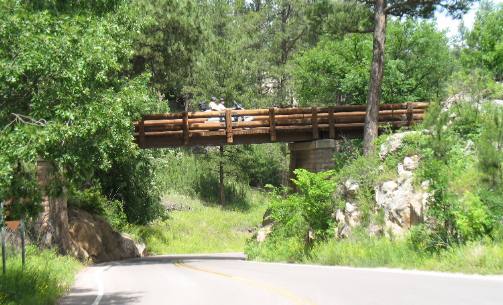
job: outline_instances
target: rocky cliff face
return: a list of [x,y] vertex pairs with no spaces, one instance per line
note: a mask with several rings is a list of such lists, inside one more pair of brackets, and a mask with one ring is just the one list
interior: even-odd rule
[[116,232],[105,219],[99,216],[93,215],[85,211],[74,209],[69,209],[69,234],[71,238],[71,253],[78,258],[85,261],[92,261],[96,263],[100,262],[118,260],[129,258],[141,257],[145,255],[145,245],[136,243],[130,236]]
[[[46,191],[43,198],[43,209],[39,216],[30,224],[29,229],[32,241],[42,247],[56,247],[60,253],[73,255],[84,261],[100,262],[145,256],[145,245],[136,243],[131,237],[115,231],[105,219],[81,210],[68,208],[67,203],[67,197],[64,191],[56,197],[50,195]],[[38,183],[42,189],[46,190],[54,176],[54,170],[51,163],[39,160],[37,169]]]
[[[373,212],[376,213],[382,212],[382,219],[378,222],[375,221],[369,224],[367,230],[370,235],[386,235],[401,236],[414,225],[425,221],[425,214],[431,195],[428,191],[429,187],[428,181],[423,181],[419,187],[413,184],[414,172],[418,167],[420,162],[420,157],[416,155],[406,156],[398,165],[396,169],[396,178],[385,181],[374,186],[374,196],[375,206]],[[340,238],[348,237],[354,228],[360,225],[362,221],[361,217],[362,215],[357,198],[360,187],[356,181],[349,179],[341,186],[339,194],[346,200],[344,208],[337,209],[333,216],[337,224],[337,230],[336,235]],[[410,132],[393,134],[381,147],[380,152],[380,157],[384,160],[391,153],[397,150],[401,145],[403,140]]]
[[[380,210],[383,211],[383,220],[382,224],[372,223],[368,226],[369,235],[380,235],[384,234],[388,235],[401,236],[413,225],[421,223],[425,220],[425,214],[430,196],[428,192],[428,182],[424,181],[419,188],[413,186],[413,171],[417,168],[419,161],[419,156],[406,157],[398,166],[397,171],[398,175],[396,179],[386,181],[375,186],[374,191],[374,198],[376,205],[376,212]],[[361,213],[356,196],[359,190],[359,184],[352,180],[348,180],[344,183],[343,190],[343,195],[346,199],[345,208],[336,210],[334,217],[338,225],[337,232],[337,236],[342,238],[350,235],[352,229],[360,225],[361,221]]]

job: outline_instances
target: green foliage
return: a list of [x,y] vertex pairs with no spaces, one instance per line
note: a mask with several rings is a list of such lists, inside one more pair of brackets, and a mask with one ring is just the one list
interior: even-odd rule
[[361,237],[357,239],[341,240],[333,240],[327,243],[320,243],[314,248],[310,257],[304,259],[304,262],[331,265],[346,265],[358,267],[389,267],[411,269],[431,270],[449,272],[457,272],[481,274],[501,274],[503,270],[503,245],[499,243],[476,242],[443,250],[433,254],[419,251],[410,245],[410,241],[406,240],[391,241],[385,238],[379,239]]
[[87,211],[92,214],[104,216],[112,226],[115,229],[120,231],[128,225],[128,219],[123,206],[123,202],[118,200],[110,200],[102,194],[101,188],[95,186],[81,191],[79,191],[74,189],[69,192],[68,204],[69,206]]
[[478,164],[484,176],[484,180],[489,184],[491,188],[495,191],[503,192],[503,109],[500,107],[489,107],[483,117],[484,122],[480,138],[477,142]]
[[[445,34],[437,31],[431,22],[410,20],[390,22],[387,33],[387,39],[385,75],[382,92],[382,101],[387,102],[420,101],[428,101],[444,95],[445,80],[452,70],[451,59]],[[354,34],[349,34],[340,39],[334,39],[327,35],[316,47],[305,52],[296,59],[296,64],[293,71],[296,82],[296,91],[302,103],[308,104],[315,100],[323,104],[346,103],[364,103],[366,99],[369,76],[369,67],[372,56],[372,39],[370,35]]]
[[[298,169],[294,171],[296,178],[292,180],[298,192],[289,195],[284,199],[280,197],[276,196],[276,200],[271,204],[272,216],[275,221],[288,227],[291,225],[295,226],[299,223],[305,223],[305,228],[313,230],[318,235],[323,236],[329,228],[330,224],[330,217],[332,210],[332,192],[334,188],[334,183],[332,179],[333,172],[329,171],[318,173],[312,173],[303,169]],[[307,237],[307,230],[300,233]],[[298,232],[298,230],[292,231],[288,229],[291,233]],[[302,220],[296,218],[300,216]]]
[[284,182],[284,176],[288,174],[288,161],[286,160],[287,148],[286,144],[262,144],[260,145],[245,145],[241,146],[227,147],[226,160],[234,166],[233,171],[238,173],[240,179],[247,181],[252,187],[263,187],[268,184],[278,186]]
[[156,1],[134,1],[133,8],[141,12],[139,18],[143,19],[145,23],[140,32],[134,39],[133,73],[138,74],[148,70],[151,75],[151,83],[158,93],[160,98],[174,101],[173,106],[183,108],[184,96],[182,90],[191,80],[196,59],[203,49],[206,38],[203,28],[203,19],[197,2],[189,0],[180,1],[166,0],[158,0]]
[[276,256],[279,260],[292,261],[300,260],[312,244],[312,239],[323,240],[330,234],[330,229],[332,224],[331,215],[333,208],[332,194],[334,187],[333,172],[312,173],[303,169],[295,170],[296,179],[292,180],[298,192],[291,194],[286,194],[277,189],[273,191],[270,206],[271,216],[274,221],[274,230],[264,243],[259,244],[250,240],[246,250],[248,256],[253,259],[271,260]]
[[239,252],[243,251],[247,239],[251,237],[251,229],[258,225],[261,221],[266,208],[264,195],[256,191],[248,191],[247,195],[249,203],[249,207],[246,211],[238,208],[231,209],[209,204],[200,200],[177,194],[170,194],[163,198],[165,204],[178,206],[179,210],[172,211],[169,218],[156,221],[144,226],[129,226],[126,231],[145,243],[149,253],[154,254],[183,253]]
[[490,214],[488,207],[483,203],[479,197],[469,192],[466,192],[463,197],[455,208],[454,207],[453,215],[456,221],[456,226],[464,240],[478,240],[482,237],[486,236],[491,231],[493,224],[493,220]]
[[39,250],[31,246],[27,248],[27,260],[26,269],[22,271],[20,255],[12,255],[8,257],[7,266],[7,273],[5,276],[0,274],[0,303],[7,305],[41,305],[54,304],[66,291],[74,282],[75,275],[82,266],[76,259],[66,256],[60,256],[51,250]]
[[[84,4],[66,4],[62,1],[46,1],[29,3],[8,0],[0,2],[0,114],[2,154],[0,154],[0,195],[24,195],[15,190],[17,181],[24,179],[23,186],[36,185],[33,165],[29,174],[23,174],[15,169],[17,163],[34,165],[38,157],[54,162],[58,173],[65,173],[61,182],[69,185],[76,190],[85,190],[86,186],[107,187],[101,191],[112,200],[117,187],[106,183],[106,179],[112,174],[145,179],[143,184],[135,183],[136,192],[122,197],[130,221],[145,222],[153,218],[149,209],[158,205],[159,195],[149,189],[152,175],[144,175],[145,171],[132,174],[138,161],[129,168],[120,165],[132,160],[141,159],[138,149],[133,142],[131,129],[132,121],[144,112],[160,111],[162,108],[152,96],[147,86],[149,75],[141,75],[133,79],[125,77],[133,51],[133,34],[141,29],[141,22],[127,3],[111,2],[95,2],[104,10],[99,14]],[[133,181],[126,181],[127,186],[121,186],[120,190],[131,189]],[[36,195],[29,199],[36,204]]]
[[473,68],[481,68],[490,72],[496,80],[503,80],[503,7],[501,5],[493,7],[485,7],[478,11],[473,28],[467,35],[466,41],[468,48],[463,49],[462,58],[463,63]]
[[430,222],[426,231],[428,249],[437,249],[472,240],[478,240],[486,236],[494,236],[495,224],[501,221],[502,214],[501,203],[503,195],[498,183],[494,184],[493,179],[497,179],[501,165],[502,152],[498,148],[499,129],[493,124],[498,124],[501,110],[489,108],[479,108],[466,103],[454,106],[448,111],[441,111],[440,106],[434,106],[430,111],[429,117],[425,123],[430,128],[430,134],[419,144],[422,160],[418,175],[418,181],[428,180],[433,194],[433,202],[429,204],[428,211]]
[[220,156],[218,149],[213,148],[189,150],[185,149],[174,149],[164,150],[160,156],[155,161],[155,165],[158,169],[158,174],[156,178],[161,189],[165,191],[195,196],[209,203],[219,202],[219,164],[222,159],[224,166],[224,187],[226,201],[231,205],[240,206],[245,209],[248,204],[246,200],[246,193],[250,187],[262,187],[268,184],[279,186],[287,170],[287,165],[284,158],[284,145],[278,144],[266,144],[262,145],[225,146],[224,155]]

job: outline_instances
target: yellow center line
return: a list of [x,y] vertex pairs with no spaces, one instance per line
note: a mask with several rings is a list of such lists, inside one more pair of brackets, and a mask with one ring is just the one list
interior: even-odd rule
[[277,287],[261,282],[237,276],[207,269],[191,266],[187,264],[183,263],[175,263],[176,267],[188,269],[192,270],[211,274],[223,277],[236,281],[244,283],[249,285],[269,292],[283,297],[291,302],[296,305],[317,305],[310,301],[297,296],[291,292],[285,289]]

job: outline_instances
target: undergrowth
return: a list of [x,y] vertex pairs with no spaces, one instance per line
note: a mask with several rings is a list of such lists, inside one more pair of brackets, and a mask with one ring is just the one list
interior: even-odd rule
[[54,304],[58,298],[62,296],[65,292],[73,283],[75,275],[82,266],[77,260],[68,256],[58,256],[54,250],[40,250],[30,245],[27,249],[27,258],[25,270],[22,271],[20,255],[10,255],[7,260],[7,272],[5,276],[0,273],[0,304],[11,305],[45,305]]
[[493,243],[489,241],[479,241],[455,246],[433,253],[423,252],[415,250],[406,239],[393,241],[385,238],[374,239],[368,238],[355,240],[332,240],[326,243],[321,243],[314,248],[309,257],[303,257],[302,262],[330,265],[340,265],[360,267],[388,267],[408,269],[433,270],[437,271],[488,274],[503,274],[503,243]]
[[138,239],[146,243],[148,254],[191,253],[236,252],[242,252],[246,241],[253,234],[253,230],[261,221],[266,207],[263,194],[258,191],[248,191],[246,210],[240,205],[229,205],[224,207],[214,204],[205,203],[198,199],[176,194],[169,194],[164,198],[165,202],[175,203],[181,210],[170,212],[167,219],[157,221],[145,226],[138,226],[130,227],[129,232]]

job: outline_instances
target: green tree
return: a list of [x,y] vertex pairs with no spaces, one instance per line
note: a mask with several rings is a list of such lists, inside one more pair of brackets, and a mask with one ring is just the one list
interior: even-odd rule
[[489,184],[490,188],[497,192],[503,192],[503,110],[498,107],[491,107],[484,116],[485,123],[482,130],[481,136],[477,144],[479,165],[484,175],[484,180]]
[[188,97],[184,95],[183,89],[193,74],[195,60],[200,52],[204,52],[204,43],[205,39],[198,2],[191,0],[178,1],[172,0],[157,0],[155,1],[134,1],[131,9],[137,10],[142,13],[136,18],[143,18],[145,23],[139,35],[135,37],[134,45],[135,51],[132,70],[135,76],[149,70],[151,77],[151,83],[156,90],[160,100],[171,102],[172,109],[186,109]]
[[[0,155],[0,194],[11,194],[18,170],[17,163],[34,164],[38,156],[53,162],[64,176],[62,182],[79,191],[94,185],[100,187],[105,181],[100,173],[123,175],[117,162],[130,162],[130,166],[140,178],[143,167],[133,165],[148,161],[148,153],[140,152],[133,142],[132,121],[144,112],[164,110],[152,96],[147,86],[148,76],[141,76],[131,79],[126,77],[133,51],[133,34],[141,30],[140,20],[127,3],[104,5],[99,13],[82,2],[69,4],[65,1],[22,2],[3,0],[0,4],[0,117],[2,151]],[[132,210],[140,201],[143,206],[159,204],[159,194],[149,187],[149,176],[145,175],[145,189],[137,191],[135,199],[123,197],[127,210]],[[152,214],[140,212],[140,218],[130,217],[133,221],[144,222],[151,220]],[[133,185],[114,185],[114,190],[125,189]],[[103,191],[111,200],[115,193]],[[35,180],[32,166],[31,181]]]
[[404,17],[405,16],[427,18],[432,17],[433,13],[438,9],[443,9],[455,16],[466,11],[473,0],[434,0],[430,1],[414,0],[357,0],[364,3],[373,10],[373,51],[367,100],[367,109],[365,118],[364,135],[364,153],[369,154],[373,151],[374,147],[373,143],[378,134],[378,119],[379,107],[385,60],[385,44],[387,17],[390,16]]
[[[420,101],[431,100],[443,95],[446,80],[452,69],[451,58],[447,44],[447,39],[443,33],[437,31],[431,22],[408,19],[404,21],[395,21],[390,23],[387,34],[388,46],[386,53],[387,63],[384,74],[382,99],[383,103],[410,101]],[[301,103],[307,105],[311,101],[315,100],[328,105],[336,103],[365,103],[369,79],[368,68],[371,61],[372,47],[372,41],[370,35],[348,34],[339,39],[334,39],[330,36],[326,36],[316,47],[307,51],[297,58],[295,67],[293,71],[296,87],[296,92],[300,99]]]
[[494,7],[486,3],[477,13],[476,19],[472,30],[466,35],[466,40],[467,48],[464,49],[461,57],[464,64],[472,68],[481,68],[490,72],[496,81],[503,81],[503,6]]

